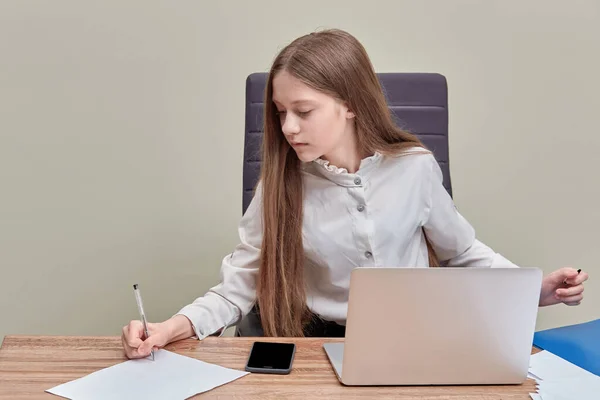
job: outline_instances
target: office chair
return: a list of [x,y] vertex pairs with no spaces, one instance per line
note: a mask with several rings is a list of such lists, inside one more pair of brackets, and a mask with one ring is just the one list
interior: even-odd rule
[[[432,151],[442,170],[444,186],[452,197],[449,167],[448,127],[447,83],[444,76],[434,73],[377,73],[378,77],[386,95],[386,99],[398,125],[414,134]],[[247,77],[246,84],[245,132],[243,174],[243,191],[242,214],[245,212],[251,200],[260,175],[263,126],[264,91],[268,73],[253,73]],[[235,336],[265,336],[255,307],[250,313],[239,322],[236,328]]]

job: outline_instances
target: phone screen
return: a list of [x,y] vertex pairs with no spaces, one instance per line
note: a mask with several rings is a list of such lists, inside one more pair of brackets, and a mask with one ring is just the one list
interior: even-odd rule
[[290,368],[294,352],[294,343],[281,343],[259,342],[255,342],[248,360],[248,367],[252,368],[269,369],[280,369],[284,370]]

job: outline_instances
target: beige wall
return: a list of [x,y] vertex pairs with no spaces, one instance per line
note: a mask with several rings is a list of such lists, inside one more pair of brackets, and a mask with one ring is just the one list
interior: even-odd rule
[[481,239],[521,266],[538,266],[548,272],[566,264],[583,268],[592,275],[584,304],[576,308],[557,306],[540,311],[538,328],[585,321],[600,316],[600,269],[596,252],[600,222],[598,169],[600,89],[600,7],[597,1],[324,1],[280,2],[185,1],[0,1],[0,334],[60,334],[115,335],[137,312],[131,285],[140,282],[150,320],[163,320],[217,282],[221,258],[236,245],[241,196],[245,76],[254,71],[266,71],[276,51],[295,37],[321,27],[341,27],[355,34],[366,46],[378,71],[438,71],[448,77],[450,94],[451,168],[457,206],[477,229]]

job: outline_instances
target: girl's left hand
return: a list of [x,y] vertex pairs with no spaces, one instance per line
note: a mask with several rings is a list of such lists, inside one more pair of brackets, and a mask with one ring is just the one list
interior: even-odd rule
[[583,298],[583,293],[584,289],[583,284],[589,277],[587,273],[582,270],[579,274],[576,269],[570,268],[562,268],[547,275],[542,282],[539,306],[546,306],[561,303],[571,306],[579,305]]

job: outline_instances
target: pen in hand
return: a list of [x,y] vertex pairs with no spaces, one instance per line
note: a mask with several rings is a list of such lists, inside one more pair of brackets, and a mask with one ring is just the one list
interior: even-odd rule
[[[578,275],[580,274],[581,270],[582,269],[578,269],[577,271]],[[563,282],[563,284],[567,284],[567,280],[565,279]]]
[[[142,322],[145,335],[145,339],[148,339],[149,335],[147,322],[143,307],[143,305],[140,292],[138,286],[138,284],[134,284],[133,286],[137,304],[140,315],[141,322]],[[152,359],[154,362],[154,351],[152,348],[151,353]]]

